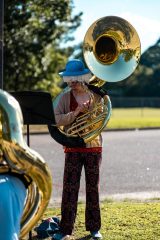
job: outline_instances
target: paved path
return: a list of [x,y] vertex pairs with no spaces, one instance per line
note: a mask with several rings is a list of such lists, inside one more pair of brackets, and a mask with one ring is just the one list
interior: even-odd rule
[[[136,130],[130,131],[103,132],[104,145],[103,150],[103,158],[101,167],[100,194],[101,199],[108,198],[118,199],[131,198],[138,198],[142,199],[160,197],[160,130]],[[47,134],[40,135],[30,135],[30,146],[41,154],[48,164],[52,172],[53,180],[53,192],[51,202],[51,204],[57,201],[59,202],[61,198],[63,176],[64,156],[62,146],[57,143]],[[84,174],[82,174],[81,185],[79,199],[84,199],[85,195],[85,187]]]

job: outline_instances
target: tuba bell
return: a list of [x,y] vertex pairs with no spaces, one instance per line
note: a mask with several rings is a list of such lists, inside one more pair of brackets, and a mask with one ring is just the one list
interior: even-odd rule
[[93,74],[100,79],[105,81],[112,82],[122,81],[131,75],[136,68],[139,62],[141,53],[140,40],[138,34],[134,28],[129,22],[122,18],[115,16],[109,16],[98,19],[91,25],[86,33],[84,38],[83,53],[85,61],[88,67]]
[[15,98],[6,92],[0,89],[0,151],[1,155],[0,162],[0,173],[14,172],[21,175],[22,173],[29,185],[27,193],[27,196],[22,218],[21,223],[21,230],[20,237],[23,238],[33,227],[41,217],[45,210],[48,205],[50,199],[52,187],[52,179],[51,174],[47,165],[43,158],[35,151],[28,147],[23,137],[22,130],[23,123],[22,114],[19,104]]
[[[103,87],[104,83],[109,82],[114,82],[121,81],[129,77],[136,68],[139,62],[141,50],[140,45],[140,40],[138,35],[136,31],[132,25],[127,21],[119,17],[115,16],[108,16],[99,19],[92,24],[89,28],[85,35],[84,39],[83,48],[83,55],[87,66],[93,74],[93,77],[90,79],[88,87],[89,88],[99,94],[105,90]],[[111,112],[112,108],[110,99],[108,95],[102,94],[103,99],[102,103],[96,103],[92,111],[89,111],[76,118],[75,122],[72,125],[65,133],[62,128],[59,128],[61,132],[67,136],[68,138],[79,137],[83,139],[85,143],[89,142],[97,136],[106,126],[111,116]],[[64,92],[68,91],[67,87],[53,102],[54,107],[55,107],[61,94],[63,95]]]

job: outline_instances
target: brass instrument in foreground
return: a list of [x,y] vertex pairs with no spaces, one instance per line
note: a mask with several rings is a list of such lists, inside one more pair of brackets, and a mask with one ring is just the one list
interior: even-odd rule
[[15,172],[19,174],[23,174],[26,179],[26,181],[30,182],[27,193],[27,196],[21,223],[21,238],[23,238],[33,227],[41,217],[45,210],[48,205],[50,199],[52,188],[52,180],[51,175],[49,169],[47,165],[41,156],[36,152],[27,146],[26,142],[24,140],[22,132],[23,123],[21,110],[19,104],[16,99],[6,92],[1,90],[0,91],[0,116],[1,120],[0,137],[0,146],[1,156],[0,163],[1,165],[0,169],[0,173],[7,173],[8,171]]
[[[93,75],[89,82],[89,86],[95,86],[101,88],[105,82],[115,82],[123,80],[131,75],[136,68],[139,62],[141,50],[139,37],[133,26],[128,22],[120,17],[112,16],[108,16],[99,19],[92,24],[89,28],[84,38],[83,51],[84,58],[87,65]],[[64,134],[69,137],[77,136],[82,137],[85,143],[89,142],[97,136],[106,126],[110,118],[112,109],[110,100],[109,96],[105,95],[102,102],[95,105],[92,111],[89,110],[88,112],[77,118],[70,128],[66,131],[63,131]],[[58,96],[54,102],[54,107],[58,100]],[[101,112],[97,109],[101,108]],[[62,94],[67,90],[64,90]]]

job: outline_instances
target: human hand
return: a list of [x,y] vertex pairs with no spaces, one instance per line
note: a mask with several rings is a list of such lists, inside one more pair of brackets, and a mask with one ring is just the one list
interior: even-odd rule
[[74,114],[76,117],[79,113],[83,113],[87,111],[89,107],[89,101],[84,102],[83,104],[79,104],[76,109],[75,108]]

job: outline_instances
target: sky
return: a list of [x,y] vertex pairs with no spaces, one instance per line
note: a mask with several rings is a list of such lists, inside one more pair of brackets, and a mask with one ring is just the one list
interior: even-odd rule
[[78,13],[82,11],[83,13],[81,26],[75,31],[74,35],[75,39],[74,43],[82,42],[87,31],[90,26],[91,25],[100,18],[107,16],[116,16],[121,17],[127,20],[136,30],[139,36],[141,43],[141,48],[142,54],[149,47],[155,44],[160,37],[160,0],[73,0],[74,8],[73,12],[74,14]]

